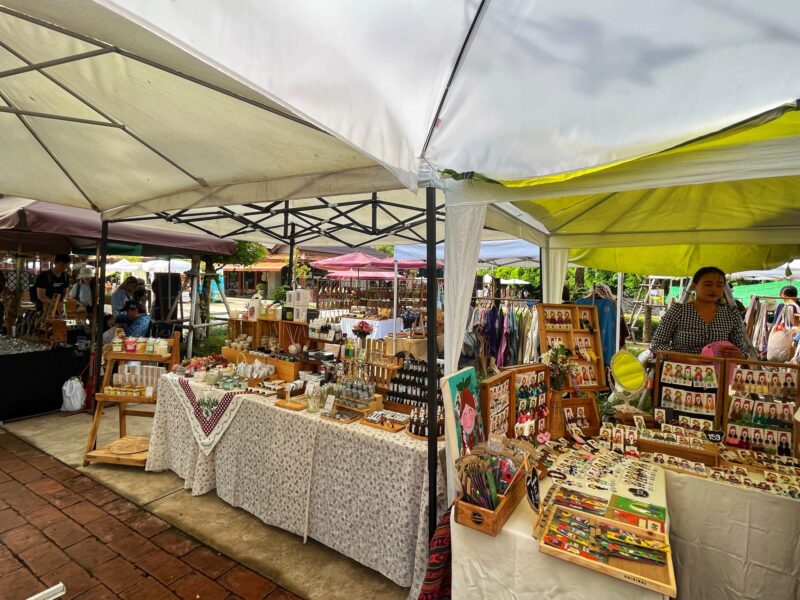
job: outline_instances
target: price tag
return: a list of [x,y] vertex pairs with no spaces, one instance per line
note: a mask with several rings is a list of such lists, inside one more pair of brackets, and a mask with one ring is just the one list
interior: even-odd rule
[[333,410],[333,406],[335,401],[335,397],[332,393],[327,396],[326,402],[324,408],[324,412],[330,412]]

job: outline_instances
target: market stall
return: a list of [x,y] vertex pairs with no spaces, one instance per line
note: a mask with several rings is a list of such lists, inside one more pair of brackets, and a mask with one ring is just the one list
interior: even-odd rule
[[[277,397],[242,393],[210,414],[200,414],[201,400],[210,393],[206,385],[168,374],[159,383],[159,405],[153,427],[147,471],[172,470],[185,480],[185,486],[198,496],[214,489],[220,498],[259,517],[263,522],[320,542],[377,571],[403,587],[411,587],[410,598],[415,598],[427,565],[427,452],[425,442],[401,433],[391,433],[357,423],[345,424],[325,419],[318,413],[288,410],[275,405]],[[437,493],[442,511],[445,503],[444,484],[441,476]]]

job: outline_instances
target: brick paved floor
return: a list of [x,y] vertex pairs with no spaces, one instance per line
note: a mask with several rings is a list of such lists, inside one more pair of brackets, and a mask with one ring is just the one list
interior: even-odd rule
[[206,546],[77,471],[14,437],[14,443],[0,449],[0,600],[22,600],[61,581],[67,589],[66,599],[97,600],[120,598],[127,600],[156,600],[180,598],[186,600],[297,600],[295,596],[267,579]]

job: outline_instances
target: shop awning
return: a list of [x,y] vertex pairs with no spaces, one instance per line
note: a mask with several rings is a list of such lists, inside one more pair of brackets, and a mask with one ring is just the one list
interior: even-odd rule
[[[523,240],[492,240],[481,242],[479,253],[479,261],[488,266],[500,266],[515,265],[519,263],[538,264],[539,256],[539,246]],[[403,244],[394,246],[394,257],[400,261],[412,259],[419,260],[425,260],[427,247],[423,244]],[[437,259],[444,260],[444,243],[439,243],[436,249]]]
[[[100,238],[102,228],[100,214],[90,210],[19,198],[6,197],[0,199],[0,245],[7,250],[16,250],[21,243],[23,251],[49,251],[68,252],[74,248],[94,247]],[[219,239],[213,236],[192,234],[123,223],[110,223],[109,228],[109,239],[114,243],[136,244],[140,253],[151,255],[234,254],[236,250],[236,241]]]
[[345,271],[333,271],[327,274],[325,278],[333,280],[344,280],[348,279],[357,280],[390,280],[394,278],[394,273],[390,271],[350,270]]

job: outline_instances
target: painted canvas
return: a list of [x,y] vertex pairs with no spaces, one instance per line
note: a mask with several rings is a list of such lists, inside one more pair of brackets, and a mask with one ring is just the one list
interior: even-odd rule
[[480,405],[476,371],[472,366],[442,378],[441,384],[447,420],[448,444],[456,457],[467,455],[472,447],[486,440]]

